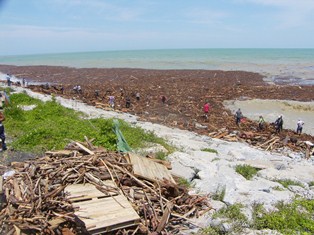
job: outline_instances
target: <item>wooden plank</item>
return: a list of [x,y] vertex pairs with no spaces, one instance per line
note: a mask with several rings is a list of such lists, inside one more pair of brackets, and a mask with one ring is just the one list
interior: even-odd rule
[[91,155],[95,154],[94,153],[94,152],[90,150],[81,144],[77,142],[74,143],[78,146],[84,151]]
[[176,182],[174,180],[170,173],[164,165],[155,162],[151,160],[129,152],[129,156],[130,162],[133,166],[134,175],[154,182],[161,180],[166,179],[174,183]]
[[[68,199],[73,202],[85,200],[89,200],[93,198],[97,198],[106,197],[112,195],[117,195],[117,193],[111,192],[108,191],[108,195],[105,194],[97,189],[93,184],[87,183],[85,184],[77,184],[69,185],[65,188],[65,192],[68,193]],[[110,180],[108,180],[103,182],[105,183],[103,184],[113,187],[115,187],[114,183]]]
[[73,205],[75,207],[79,207],[79,210],[74,213],[84,222],[87,229],[90,234],[98,234],[138,224],[140,220],[140,218],[126,198],[122,194],[117,196],[78,202],[74,202]]

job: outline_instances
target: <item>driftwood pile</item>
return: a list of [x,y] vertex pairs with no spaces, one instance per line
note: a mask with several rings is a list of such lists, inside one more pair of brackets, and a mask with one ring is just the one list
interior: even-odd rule
[[[82,234],[86,233],[86,228],[79,218],[75,215],[75,211],[64,190],[67,185],[82,183],[91,183],[99,190],[105,194],[115,192],[124,194],[142,219],[138,225],[115,232],[115,234],[174,234],[183,229],[193,225],[189,218],[201,215],[211,209],[206,196],[189,195],[186,188],[177,185],[171,182],[163,181],[154,183],[135,177],[132,173],[132,165],[127,162],[126,158],[122,153],[110,152],[100,148],[96,148],[87,140],[87,144],[72,142],[65,150],[54,152],[47,152],[44,157],[24,162],[14,162],[11,167],[15,172],[14,176],[6,178],[3,183],[3,190],[4,198],[0,212],[0,234]],[[113,181],[116,186],[108,186],[101,182],[108,179]]]
[[305,141],[300,140],[300,137],[295,135],[293,136],[285,135],[287,136],[277,134],[272,131],[267,132],[267,131],[262,132],[250,131],[229,131],[226,127],[219,130],[208,134],[211,137],[233,142],[245,142],[251,145],[262,149],[268,151],[280,151],[283,147],[288,148],[292,150],[292,151],[296,151],[305,153],[309,147]]

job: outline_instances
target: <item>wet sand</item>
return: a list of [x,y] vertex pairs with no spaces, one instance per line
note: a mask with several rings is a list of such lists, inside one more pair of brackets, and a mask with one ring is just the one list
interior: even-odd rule
[[[314,101],[314,86],[284,85],[275,85],[267,83],[263,80],[263,76],[257,73],[238,71],[196,70],[165,70],[131,69],[122,68],[118,69],[86,68],[74,68],[51,66],[14,66],[0,65],[0,72],[11,74],[18,78],[26,78],[27,81],[46,82],[60,85],[47,88],[36,86],[30,87],[35,91],[50,94],[60,95],[67,98],[79,99],[89,104],[108,109],[108,96],[113,94],[116,98],[116,110],[138,115],[141,119],[189,130],[196,131],[201,134],[205,134],[211,131],[215,131],[226,127],[230,130],[239,130],[234,121],[234,114],[222,104],[226,100],[240,100],[245,98],[256,99],[266,99],[308,101]],[[210,113],[209,120],[204,120],[202,107],[207,100],[212,106]],[[256,131],[256,122],[249,121],[240,129],[244,131]],[[83,94],[77,94],[71,89],[76,85],[81,85]],[[125,103],[126,96],[131,98],[131,108],[125,109]],[[206,130],[196,128],[195,123],[207,126]],[[167,97],[166,104],[162,103],[160,98],[163,94]],[[137,101],[135,95],[139,91],[141,100]],[[287,134],[294,135],[288,131],[282,133],[283,136]],[[63,95],[60,88],[61,84],[64,88]],[[100,96],[94,96],[97,89]],[[305,135],[303,138],[308,139]]]

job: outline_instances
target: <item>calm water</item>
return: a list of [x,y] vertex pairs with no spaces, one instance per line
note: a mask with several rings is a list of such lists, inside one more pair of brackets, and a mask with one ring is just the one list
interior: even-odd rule
[[159,69],[188,69],[231,70],[238,70],[251,71],[261,73],[267,76],[268,80],[295,83],[305,83],[314,84],[314,49],[177,49],[175,50],[150,50],[116,51],[92,52],[72,53],[52,54],[13,56],[0,56],[0,64],[21,65],[52,65],[82,68],[136,68]]

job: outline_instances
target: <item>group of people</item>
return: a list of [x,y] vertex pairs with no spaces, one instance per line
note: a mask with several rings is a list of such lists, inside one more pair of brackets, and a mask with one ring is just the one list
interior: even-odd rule
[[[276,133],[280,133],[283,129],[283,119],[282,115],[279,115],[275,122],[273,123],[276,131]],[[240,108],[236,111],[235,116],[235,121],[237,126],[239,126],[240,123],[243,119],[243,115],[241,110]],[[258,131],[259,129],[261,131],[265,129],[265,121],[262,115],[259,116],[258,125]],[[297,124],[296,133],[300,135],[302,132],[304,123],[305,122],[300,119],[297,122]],[[205,106],[204,107],[205,109]]]

